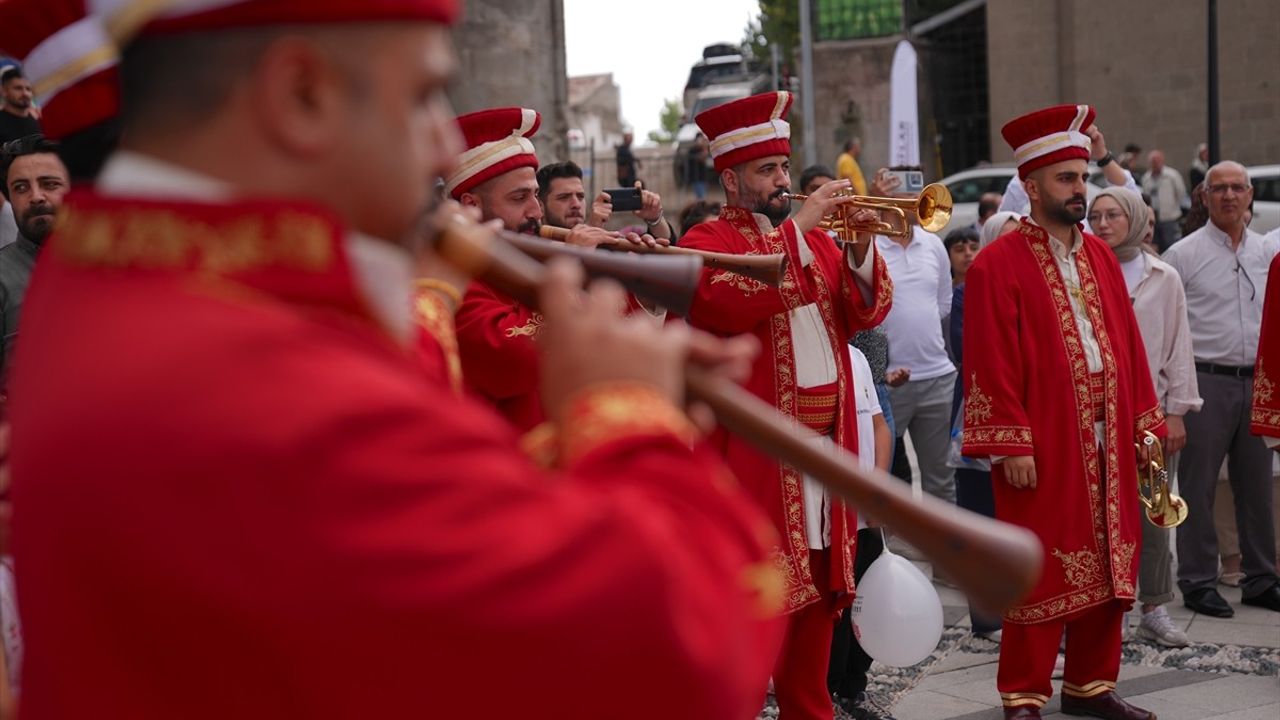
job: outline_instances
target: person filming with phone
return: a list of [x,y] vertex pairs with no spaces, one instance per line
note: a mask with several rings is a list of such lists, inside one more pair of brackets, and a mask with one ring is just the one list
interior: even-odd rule
[[674,228],[665,217],[661,196],[657,193],[644,189],[641,182],[637,181],[633,187],[613,188],[602,190],[593,204],[593,218],[600,217],[600,226],[608,221],[614,211],[631,211],[636,217],[645,222],[647,228],[646,232],[656,239],[675,240]]

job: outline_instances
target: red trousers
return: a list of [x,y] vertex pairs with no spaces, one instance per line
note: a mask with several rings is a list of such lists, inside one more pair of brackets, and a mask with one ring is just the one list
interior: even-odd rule
[[829,581],[831,559],[829,550],[810,550],[810,565],[814,582],[822,599],[788,615],[785,637],[773,674],[776,701],[779,707],[779,720],[831,720],[833,716],[833,703],[827,688],[827,675],[834,622],[838,619],[839,609]]
[[1119,600],[1112,600],[1061,619],[1033,624],[1003,623],[997,683],[1005,708],[1024,705],[1042,708],[1052,694],[1051,676],[1064,630],[1066,634],[1065,666],[1062,694],[1087,697],[1114,690],[1120,666],[1121,644],[1121,629],[1124,607]]

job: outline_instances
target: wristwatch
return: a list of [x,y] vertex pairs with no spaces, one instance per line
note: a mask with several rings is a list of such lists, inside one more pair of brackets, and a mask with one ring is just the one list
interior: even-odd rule
[[1100,168],[1104,167],[1110,163],[1115,159],[1112,153],[1108,152],[1106,155],[1097,162],[1097,166]]
[[653,228],[657,226],[665,220],[664,213],[660,213],[657,219],[651,222],[645,220],[646,224],[649,228]]

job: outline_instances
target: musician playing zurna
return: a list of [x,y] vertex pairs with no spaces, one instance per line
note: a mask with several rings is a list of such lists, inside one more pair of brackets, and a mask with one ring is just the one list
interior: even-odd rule
[[[547,322],[541,344],[558,373],[542,393],[559,425],[557,471],[541,471],[522,454],[510,426],[489,408],[422,374],[411,354],[409,235],[433,196],[431,178],[449,172],[461,144],[444,91],[455,64],[448,31],[460,8],[451,0],[183,0],[159,3],[85,3],[78,0],[8,0],[38,17],[68,19],[51,62],[97,69],[105,32],[141,27],[136,40],[123,34],[124,140],[92,190],[71,193],[33,283],[12,378],[14,542],[25,631],[22,718],[191,719],[485,718],[515,712],[523,718],[747,718],[757,713],[781,627],[769,619],[774,571],[765,561],[771,529],[715,456],[702,450],[682,407],[685,362],[747,370],[751,345],[616,317],[623,293],[615,285],[581,289],[581,273],[558,267],[540,289]],[[84,18],[85,7],[123,10],[128,18]]]
[[[516,428],[527,432],[548,418],[538,391],[538,348],[535,341],[545,320],[542,314],[486,283],[472,282],[462,299],[456,315],[457,341],[465,387],[494,405]],[[465,206],[478,208],[484,221],[499,221],[507,231],[537,235],[543,218],[536,175],[538,160],[531,139],[540,127],[540,114],[529,108],[509,107],[478,111],[457,118],[467,146],[453,171],[445,177],[445,193]],[[651,237],[624,236],[582,222],[572,228],[564,242],[591,249],[602,244],[655,242]]]
[[[696,122],[711,141],[711,153],[728,199],[717,220],[697,226],[681,239],[682,247],[738,254],[786,253],[789,265],[779,288],[719,269],[705,270],[689,318],[690,323],[721,335],[752,333],[764,347],[745,386],[753,393],[846,449],[857,450],[853,379],[847,344],[856,331],[878,325],[889,310],[893,291],[885,265],[874,250],[871,234],[863,233],[842,248],[817,225],[843,202],[835,193],[850,186],[848,179],[828,182],[811,195],[794,218],[788,218],[790,130],[785,118],[793,99],[789,92],[772,92],[721,105],[697,116]],[[724,434],[716,439],[733,472],[772,517],[782,536],[773,558],[786,580],[787,639],[773,674],[778,702],[783,718],[831,718],[834,710],[825,684],[833,618],[842,599],[847,601],[854,588],[852,568],[856,530],[852,509],[789,466],[782,465],[738,439]],[[861,222],[877,218],[873,210],[853,213]]]
[[1018,172],[1032,204],[1029,219],[982,250],[967,274],[964,325],[965,389],[964,454],[992,458],[997,518],[1035,531],[1044,546],[1043,576],[1028,598],[1005,615],[997,680],[1006,718],[1037,718],[1052,692],[1051,675],[1065,626],[1066,652],[1062,707],[1066,714],[1137,720],[1154,716],[1121,700],[1114,692],[1120,660],[1122,614],[1133,604],[1141,535],[1135,443],[1145,431],[1164,435],[1164,418],[1154,392],[1140,334],[1120,267],[1106,242],[1079,229],[1086,214],[1086,185],[1094,109],[1085,105],[1062,105],[1037,111],[1010,121],[1001,131],[1019,164]]

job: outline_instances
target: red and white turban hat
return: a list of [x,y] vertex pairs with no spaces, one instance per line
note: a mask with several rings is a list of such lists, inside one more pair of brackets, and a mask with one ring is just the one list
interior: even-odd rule
[[530,109],[517,107],[507,107],[480,111],[461,116],[457,120],[468,148],[459,157],[457,166],[445,179],[445,192],[455,199],[485,182],[512,170],[524,167],[538,168],[538,161],[531,139],[540,127],[540,113]]
[[790,155],[790,124],[785,120],[794,98],[789,92],[779,91],[755,95],[708,109],[697,116],[694,120],[709,140],[711,153],[716,171],[720,172],[751,160],[776,155]]
[[1060,105],[1035,111],[1016,118],[1004,125],[1001,131],[1003,138],[1014,149],[1014,159],[1018,164],[1019,178],[1024,179],[1034,170],[1067,160],[1076,159],[1089,160],[1091,152],[1091,141],[1085,131],[1092,126],[1096,114],[1094,109],[1087,105]]

